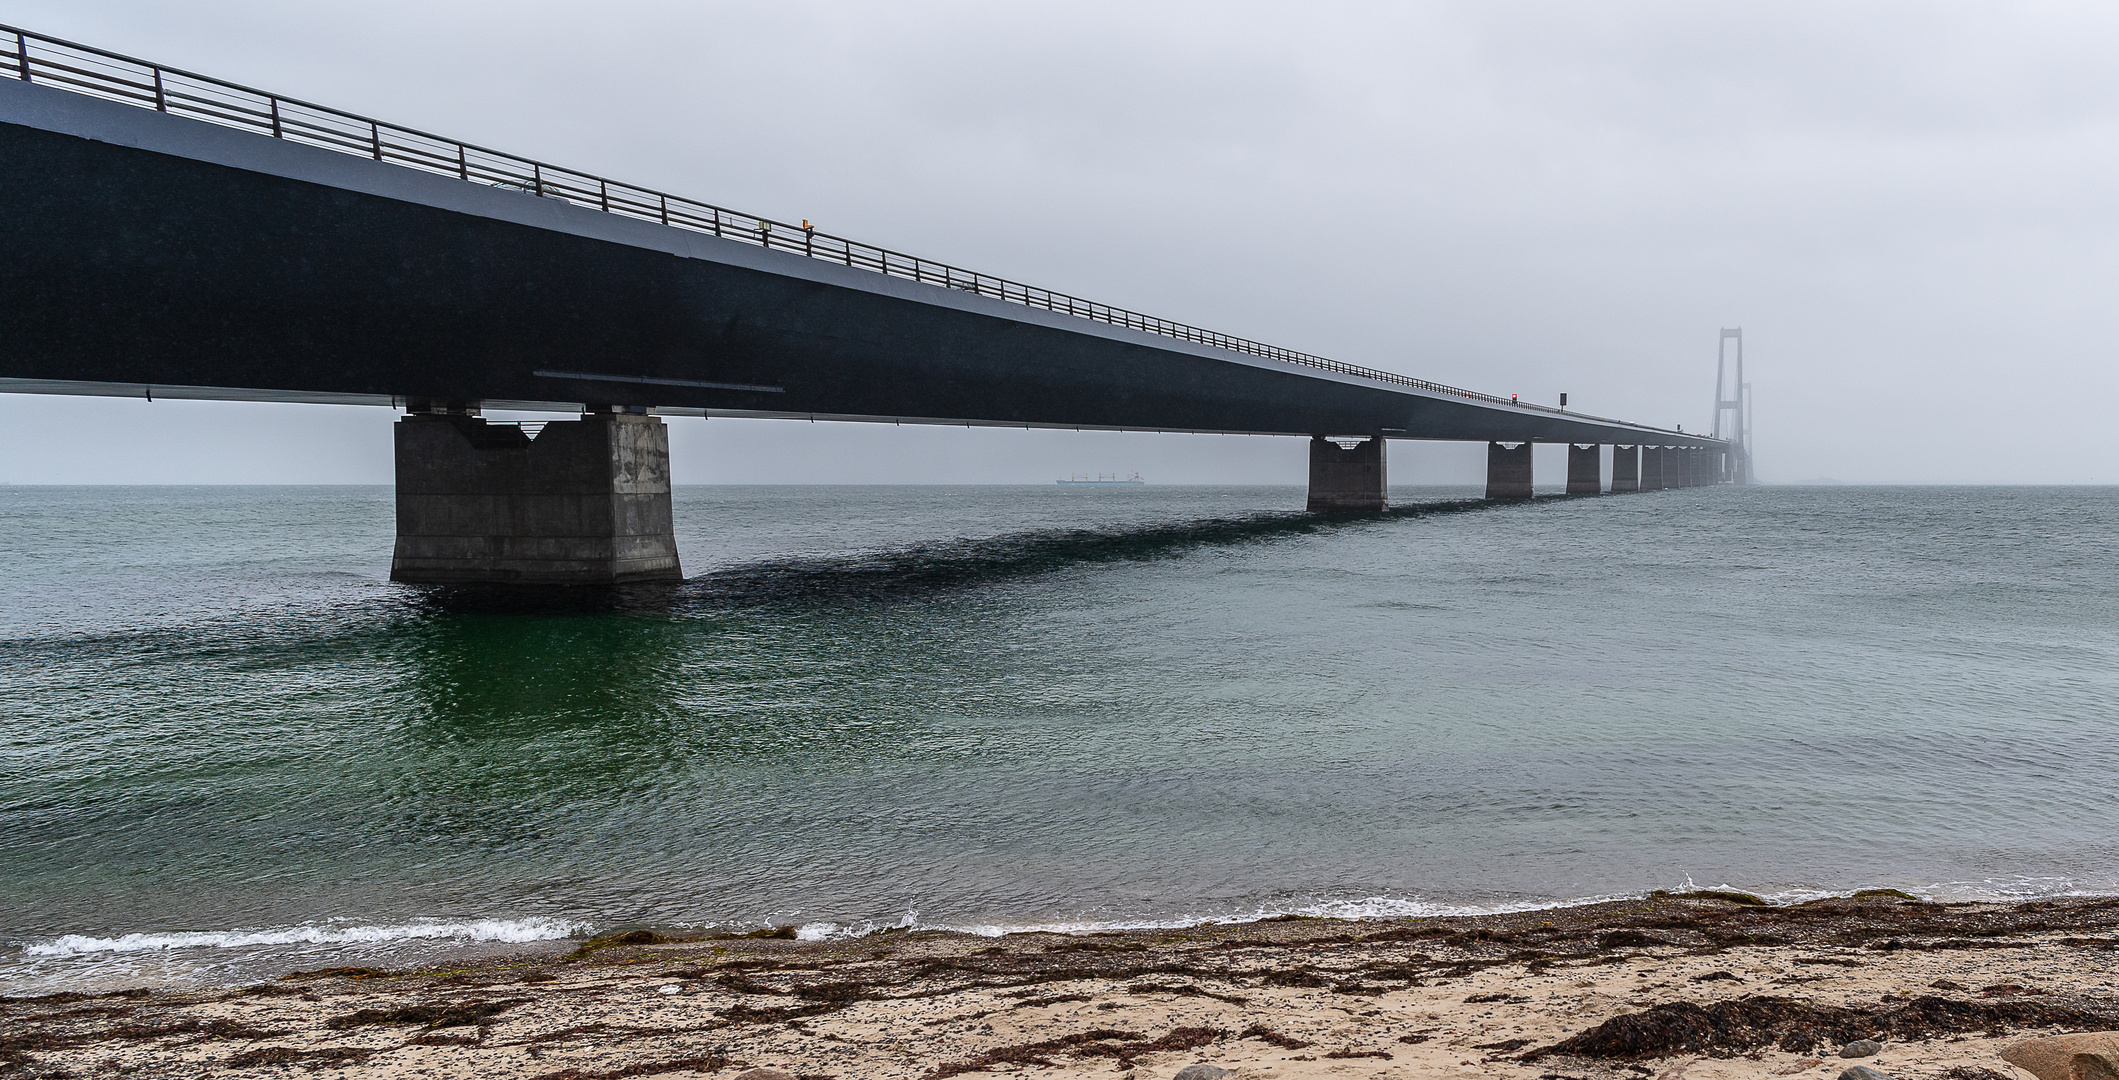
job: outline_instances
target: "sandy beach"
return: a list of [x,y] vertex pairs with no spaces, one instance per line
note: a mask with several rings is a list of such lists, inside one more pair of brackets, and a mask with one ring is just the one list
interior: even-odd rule
[[[569,953],[523,957],[463,969],[392,972],[345,968],[219,991],[131,991],[0,999],[0,1076],[288,1076],[293,1069],[356,1077],[608,1078],[775,1070],[809,1080],[932,1080],[961,1075],[1109,1076],[1162,1080],[1201,1062],[1241,1080],[1439,1076],[1685,1080],[1807,1075],[1829,1078],[1858,1063],[1895,1077],[2022,1078],[1997,1052],[2026,1036],[2119,1027],[2119,994],[2112,982],[2119,898],[1946,906],[1878,892],[1776,908],[1737,895],[1691,894],[1506,915],[1358,922],[1311,919],[1088,935],[891,932],[823,943],[767,935],[676,941],[645,931],[598,940]],[[1836,1056],[1843,1043],[1873,1036],[1884,1049],[1857,1062]]]

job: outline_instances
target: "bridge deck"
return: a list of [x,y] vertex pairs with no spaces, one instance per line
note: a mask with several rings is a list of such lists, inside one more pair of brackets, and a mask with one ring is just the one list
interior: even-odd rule
[[[471,174],[471,148],[373,124],[331,143],[248,131],[262,114],[285,136],[300,102],[196,119],[122,97],[0,79],[0,251],[0,390],[405,404],[425,400],[526,406],[643,405],[668,413],[1147,430],[1709,445],[1702,437],[1527,405],[1251,342],[720,210],[662,224],[669,198],[603,182],[530,163],[531,184]],[[433,164],[447,156],[421,142],[422,169],[401,160],[414,137],[452,148],[462,175]],[[153,72],[157,96],[182,73]]]

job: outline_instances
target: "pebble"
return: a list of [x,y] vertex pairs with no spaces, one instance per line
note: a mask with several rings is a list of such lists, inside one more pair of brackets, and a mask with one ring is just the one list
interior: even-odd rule
[[657,992],[667,995],[672,995],[681,993],[682,987],[677,984],[668,984],[659,987]]
[[1846,1044],[1839,1052],[1839,1056],[1843,1058],[1855,1058],[1875,1055],[1882,1050],[1882,1043],[1872,1039],[1861,1039]]
[[1855,1066],[1843,1071],[1840,1075],[1839,1080],[1893,1080],[1889,1075],[1867,1066]]
[[1228,1071],[1205,1063],[1199,1063],[1187,1067],[1176,1074],[1171,1080],[1219,1080],[1232,1074]]
[[796,1080],[793,1076],[781,1070],[770,1068],[755,1068],[736,1075],[733,1080]]

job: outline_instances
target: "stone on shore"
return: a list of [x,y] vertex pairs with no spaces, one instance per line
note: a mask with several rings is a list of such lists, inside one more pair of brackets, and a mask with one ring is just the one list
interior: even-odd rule
[[2103,1053],[2078,1053],[2071,1059],[2070,1080],[2119,1080],[2119,1057]]
[[761,1067],[751,1069],[736,1075],[733,1080],[797,1080],[792,1075],[781,1070]]
[[1867,1066],[1855,1066],[1843,1071],[1840,1075],[1839,1080],[1894,1080],[1887,1074]]
[[2091,1056],[2103,1059],[2106,1068],[2119,1063],[2119,1031],[2100,1031],[2036,1038],[2016,1043],[2003,1049],[2000,1054],[2003,1060],[2035,1075],[2040,1080],[2067,1080],[2076,1075],[2074,1059],[2080,1056]]
[[1229,1071],[1215,1066],[1203,1063],[1199,1063],[1187,1067],[1176,1074],[1171,1080],[1219,1080],[1230,1075]]
[[1842,1047],[1838,1054],[1842,1058],[1854,1058],[1872,1056],[1882,1051],[1882,1043],[1872,1039],[1859,1039],[1851,1042]]

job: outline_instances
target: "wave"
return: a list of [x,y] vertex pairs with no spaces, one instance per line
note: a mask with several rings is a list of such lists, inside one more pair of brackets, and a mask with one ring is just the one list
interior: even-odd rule
[[1018,933],[1084,934],[1117,931],[1181,929],[1195,926],[1243,924],[1292,917],[1351,920],[1369,920],[1486,915],[1564,908],[1640,897],[1610,895],[1486,905],[1444,904],[1411,898],[1382,896],[1291,905],[1262,906],[1242,912],[1151,918],[1010,923],[922,922],[913,912],[894,922],[833,923],[817,922],[801,924],[796,928],[797,939],[813,941],[858,937],[884,930],[946,931],[985,937],[998,937]]
[[[922,920],[914,910],[893,921],[807,922],[796,926],[796,938],[808,941],[841,940],[889,930],[946,931],[993,938],[1018,933],[1080,934],[1244,924],[1290,917],[1355,920],[1455,917],[1551,910],[1642,898],[1638,893],[1487,904],[1440,903],[1416,898],[1384,896],[1256,906],[1250,910],[1138,918],[1026,921],[1016,923]],[[549,918],[416,922],[392,925],[334,925],[191,932],[131,933],[110,937],[69,934],[22,946],[23,956],[47,959],[194,949],[223,949],[323,945],[388,945],[399,942],[527,943],[568,938],[598,931],[592,922]],[[2069,879],[2056,877],[1954,882],[1898,886],[1914,896],[1931,901],[2013,902],[2039,898],[2112,895],[2110,890],[2084,888]],[[1753,894],[1778,907],[1851,894],[1851,888],[1761,890]],[[1680,887],[1684,892],[1702,888],[1688,877]],[[1751,892],[1725,883],[1715,887],[1717,891]]]
[[[942,931],[995,938],[1018,933],[1086,934],[1118,931],[1167,930],[1216,925],[1235,925],[1295,917],[1353,921],[1478,916],[1554,910],[1647,898],[1647,893],[1611,894],[1484,904],[1435,902],[1416,898],[1384,896],[1265,906],[1239,912],[1125,919],[1028,921],[1017,923],[922,921],[913,911],[894,921],[845,923],[821,921],[799,924],[795,930],[798,940],[815,941],[854,938],[886,930]],[[1790,888],[1763,890],[1729,884],[1702,886],[1688,876],[1675,892],[1712,891],[1755,895],[1773,906],[1791,906],[1821,899],[1851,896],[1861,888],[1892,888],[1929,902],[2011,903],[2036,899],[2119,895],[2117,890],[2085,888],[2067,878],[2021,878],[2008,882],[1992,880],[1829,888]]]
[[24,946],[24,955],[36,957],[64,957],[166,950],[214,948],[219,949],[290,945],[379,944],[402,941],[453,940],[472,942],[522,943],[567,938],[583,931],[587,924],[565,920],[533,918],[511,920],[493,919],[456,922],[424,922],[379,926],[315,926],[194,932],[130,933],[110,938],[71,934]]

